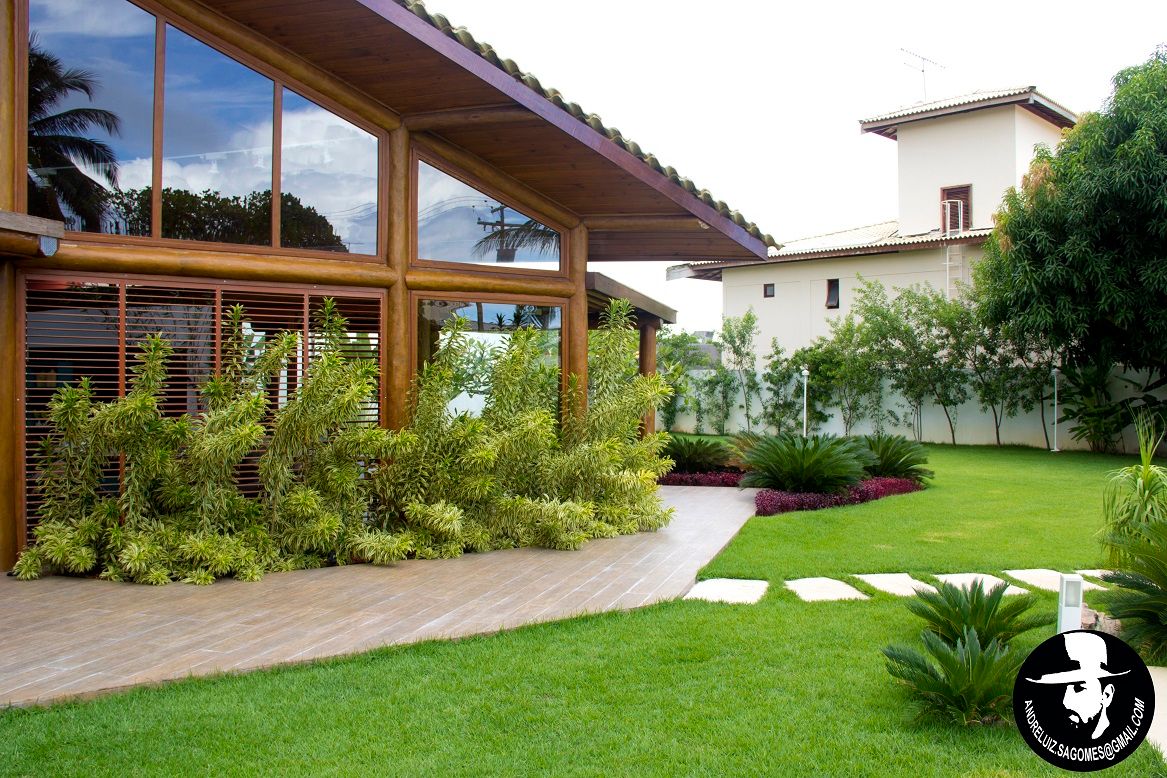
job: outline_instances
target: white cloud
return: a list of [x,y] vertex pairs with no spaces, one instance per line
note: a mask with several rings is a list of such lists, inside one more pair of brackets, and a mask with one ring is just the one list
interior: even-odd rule
[[30,20],[33,28],[45,35],[68,35],[81,34],[92,37],[122,38],[153,34],[155,26],[154,17],[126,0],[30,0]]

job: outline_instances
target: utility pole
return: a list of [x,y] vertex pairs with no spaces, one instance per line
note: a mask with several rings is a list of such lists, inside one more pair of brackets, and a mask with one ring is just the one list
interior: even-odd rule
[[507,206],[500,204],[496,207],[490,208],[490,213],[498,215],[498,221],[485,221],[481,219],[477,220],[478,224],[497,233],[498,243],[498,248],[496,252],[496,262],[501,263],[509,263],[515,260],[516,248],[506,248],[505,243],[505,234],[508,226],[505,219]]

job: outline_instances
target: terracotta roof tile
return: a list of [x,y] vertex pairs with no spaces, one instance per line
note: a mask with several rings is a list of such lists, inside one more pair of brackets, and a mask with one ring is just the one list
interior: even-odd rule
[[577,103],[567,101],[558,90],[543,86],[536,77],[521,70],[513,60],[501,58],[490,44],[476,40],[465,27],[454,27],[443,14],[428,12],[421,0],[393,0],[449,37],[457,41],[575,118],[600,133],[694,196],[770,247],[778,246],[772,236],[762,233],[755,223],[749,221],[722,201],[715,199],[706,189],[700,189],[689,179],[682,176],[671,166],[662,165],[655,156],[642,150],[638,144],[624,137],[618,129],[606,126],[597,114],[585,112]]

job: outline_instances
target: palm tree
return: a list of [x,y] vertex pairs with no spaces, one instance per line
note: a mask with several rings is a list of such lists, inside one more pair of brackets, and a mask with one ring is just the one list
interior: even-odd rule
[[499,261],[506,261],[501,258],[509,251],[512,262],[515,251],[526,248],[540,254],[558,252],[560,237],[559,232],[532,219],[526,221],[512,226],[508,224],[505,228],[493,230],[475,243],[473,251],[475,256],[484,257],[491,252],[497,252],[500,257]]
[[98,171],[111,188],[117,186],[117,156],[106,143],[83,136],[96,126],[112,136],[120,133],[120,119],[115,113],[97,108],[75,108],[53,113],[53,108],[71,93],[78,92],[92,99],[99,84],[96,76],[88,70],[65,67],[59,58],[41,48],[34,35],[29,42],[28,101],[28,209],[30,214],[64,221],[63,205],[81,221],[81,229],[97,230],[104,214],[108,190],[80,169],[79,164]]

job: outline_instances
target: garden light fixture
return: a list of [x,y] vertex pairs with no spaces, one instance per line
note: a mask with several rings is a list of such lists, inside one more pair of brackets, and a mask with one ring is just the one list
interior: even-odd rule
[[803,436],[805,439],[808,435],[808,379],[810,372],[807,366],[804,365],[801,370],[801,374],[803,379]]
[[1082,604],[1083,580],[1080,574],[1061,574],[1060,579],[1057,618],[1057,633],[1082,629]]
[[1060,371],[1058,367],[1054,366],[1051,371],[1053,382],[1053,439],[1051,452],[1059,452],[1057,439],[1058,427],[1058,382]]

